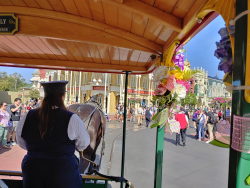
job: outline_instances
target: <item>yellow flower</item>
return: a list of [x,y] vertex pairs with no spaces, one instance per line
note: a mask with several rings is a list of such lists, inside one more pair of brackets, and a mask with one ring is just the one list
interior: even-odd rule
[[173,61],[167,62],[166,60],[165,65],[166,66],[169,68],[170,67],[175,67],[175,63]]
[[170,72],[171,76],[174,75],[175,75],[175,78],[179,80],[183,79],[183,72],[181,72],[177,70],[173,70],[171,71]]

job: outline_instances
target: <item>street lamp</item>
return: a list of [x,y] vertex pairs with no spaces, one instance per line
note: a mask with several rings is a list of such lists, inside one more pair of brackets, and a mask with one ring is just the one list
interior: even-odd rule
[[95,85],[99,85],[99,83],[103,83],[102,82],[101,78],[97,79],[95,78],[94,77],[93,82],[97,84]]

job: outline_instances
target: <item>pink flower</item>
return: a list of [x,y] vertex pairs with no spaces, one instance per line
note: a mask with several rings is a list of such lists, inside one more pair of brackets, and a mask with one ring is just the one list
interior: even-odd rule
[[173,74],[171,77],[170,75],[167,79],[167,85],[165,87],[170,91],[172,91],[174,89],[176,82],[175,77]]
[[159,81],[159,83],[156,89],[155,90],[155,95],[162,95],[167,91],[166,87],[164,87]]
[[176,83],[178,83],[186,87],[186,93],[188,93],[189,92],[190,84],[188,81],[181,80],[177,80]]
[[164,87],[162,88],[156,88],[155,91],[155,95],[162,95],[168,90]]
[[194,81],[195,79],[193,77],[189,80],[191,81]]

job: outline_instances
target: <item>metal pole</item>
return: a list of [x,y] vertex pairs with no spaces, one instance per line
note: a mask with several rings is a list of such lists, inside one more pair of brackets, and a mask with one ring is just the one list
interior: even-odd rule
[[[124,173],[125,157],[125,148],[126,132],[126,127],[127,113],[127,109],[126,111],[127,105],[127,95],[128,79],[128,74],[132,72],[124,71],[125,75],[126,73],[125,82],[125,89],[124,106],[124,112],[123,129],[123,134],[122,151],[122,156],[121,173],[121,177],[124,177]],[[119,187],[123,188],[123,182],[121,182],[121,186]]]

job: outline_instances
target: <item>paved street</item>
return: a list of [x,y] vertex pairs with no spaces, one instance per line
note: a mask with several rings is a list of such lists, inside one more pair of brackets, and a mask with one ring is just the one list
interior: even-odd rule
[[[164,141],[163,172],[163,178],[162,182],[163,188],[212,188],[227,188],[228,162],[229,150],[225,148],[221,148],[195,140],[193,135],[194,129],[188,129],[187,144],[185,147],[175,145],[175,134],[170,135],[166,132]],[[156,135],[156,129],[145,128],[143,125],[140,129],[136,124],[128,122],[127,127],[125,173],[126,178],[134,184],[136,188],[153,188],[154,178],[154,174]],[[101,172],[110,175],[120,176],[122,144],[122,123],[113,120],[107,124],[105,139],[106,144],[105,155],[103,156],[102,163]],[[26,152],[18,146],[13,146],[11,150],[0,150],[0,162],[1,170],[13,170],[20,171],[21,167],[20,163]],[[120,185],[110,181],[110,187],[115,188],[121,187]],[[98,150],[96,162],[99,161],[100,150]],[[111,155],[112,147],[113,149],[112,157]]]
[[[217,188],[226,188],[227,186],[228,167],[229,157],[229,149],[218,147],[195,140],[191,134],[194,133],[194,129],[188,129],[187,144],[185,147],[175,145],[175,134],[170,135],[166,132],[164,140],[163,173],[162,187],[165,188],[210,188],[212,187]],[[133,183],[135,187],[152,188],[154,181],[154,175],[156,136],[156,129],[147,128],[147,129],[138,130],[127,134],[126,143],[126,151],[125,174],[127,179]],[[121,154],[122,138],[121,136],[115,141],[110,175],[114,175],[119,176],[121,167]],[[120,187],[115,183],[111,183],[113,188]],[[128,126],[132,124],[129,122]]]

